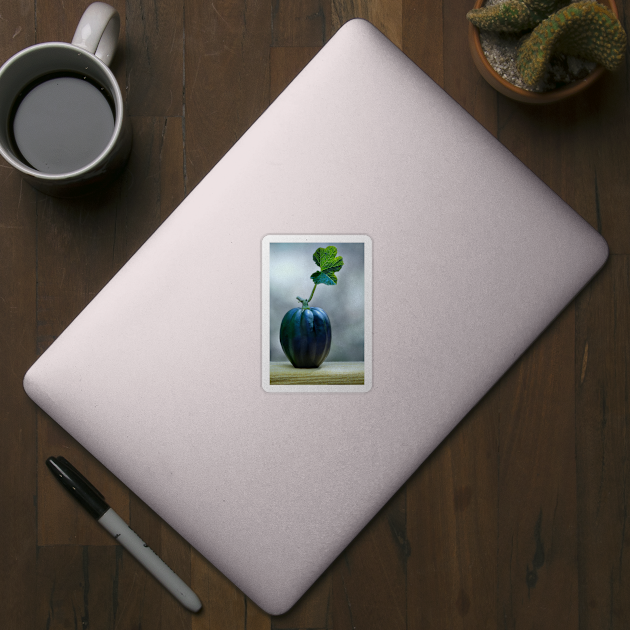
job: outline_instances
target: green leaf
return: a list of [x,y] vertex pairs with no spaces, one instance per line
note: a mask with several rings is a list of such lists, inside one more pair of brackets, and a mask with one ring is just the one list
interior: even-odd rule
[[326,272],[320,271],[314,273],[310,276],[315,284],[337,285],[337,279],[334,273],[328,270]]
[[325,248],[318,248],[313,255],[313,260],[322,270],[312,274],[311,278],[315,284],[337,285],[337,279],[335,275],[343,266],[343,258],[337,256],[337,248],[333,246],[329,246]]
[[333,246],[330,246],[326,248],[318,248],[313,255],[313,259],[316,265],[324,269],[330,266],[329,261],[334,260],[337,254],[337,248]]

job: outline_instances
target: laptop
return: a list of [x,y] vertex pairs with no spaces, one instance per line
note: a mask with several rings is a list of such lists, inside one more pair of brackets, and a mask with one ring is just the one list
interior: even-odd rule
[[461,420],[605,263],[609,251],[603,238],[375,28],[364,20],[352,20],[344,26],[29,370],[23,384],[31,398],[261,608],[272,615],[287,611]]

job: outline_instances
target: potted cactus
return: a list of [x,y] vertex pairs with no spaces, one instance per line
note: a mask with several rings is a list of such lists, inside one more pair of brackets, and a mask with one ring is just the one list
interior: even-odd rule
[[[474,9],[467,14],[469,22],[469,40],[474,61],[481,74],[498,91],[517,100],[532,102],[549,102],[559,100],[582,90],[599,78],[605,70],[616,70],[625,55],[627,40],[625,32],[618,19],[614,0],[605,0],[606,5],[590,0],[583,0],[569,4],[564,0],[506,0],[502,2],[491,0],[484,6],[485,0],[477,0]],[[509,70],[491,63],[481,41],[482,36],[498,41],[502,38],[507,42],[511,39],[513,47],[513,62]],[[555,70],[560,62],[564,64],[565,76],[560,77]]]

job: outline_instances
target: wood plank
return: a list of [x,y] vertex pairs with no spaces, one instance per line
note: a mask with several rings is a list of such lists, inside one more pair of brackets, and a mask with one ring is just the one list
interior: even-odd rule
[[254,603],[249,598],[245,597],[245,621],[244,630],[271,630],[271,617]]
[[[630,180],[628,173],[630,162],[627,149],[630,143],[630,64],[626,63],[615,73],[606,73],[590,91],[588,97],[592,103],[580,126],[571,130],[585,138],[580,148],[588,152],[593,168],[590,174],[590,185],[593,190],[594,200],[589,207],[590,212],[586,217],[602,234],[607,241],[611,252],[621,254],[630,254],[630,213],[626,211],[630,206]],[[626,6],[626,17],[630,12],[629,2],[623,2],[617,6]],[[566,165],[573,168],[573,161]]]
[[407,483],[407,532],[411,553],[407,564],[408,630],[420,630],[424,628],[493,628],[496,615],[497,564],[496,557],[497,525],[497,508],[498,430],[500,387],[495,386],[434,452]]
[[493,135],[497,136],[497,101],[500,97],[496,91],[487,84],[474,65],[468,46],[468,23],[465,16],[473,3],[469,0],[443,0],[443,67],[444,77],[443,88]]
[[37,466],[36,407],[27,397],[22,386],[23,375],[37,358],[35,339],[36,333],[36,194],[4,160],[0,160],[0,291],[0,442],[3,446],[2,474],[0,480],[0,534],[0,562],[4,572],[0,580],[3,595],[0,599],[0,618],[11,622],[11,627],[20,630],[35,627],[32,603],[32,585],[35,578],[37,522],[36,498],[37,494]]
[[156,222],[160,224],[178,207],[185,197],[184,178],[184,154],[183,121],[182,117],[164,118],[164,122],[158,155],[159,163],[159,203],[155,203],[159,208],[159,214],[156,218]]
[[444,88],[444,76],[443,37],[444,32],[442,0],[403,0],[403,10],[402,50],[411,59],[440,86]]
[[[115,582],[116,592],[114,630],[123,630],[148,627],[157,630],[190,630],[194,615],[178,603],[134,557],[119,545],[117,549]],[[150,541],[150,546],[156,545],[165,560],[169,556],[164,549],[160,549],[160,526],[137,533]]]
[[71,628],[88,628],[98,630],[111,630],[114,626],[114,619],[117,603],[116,548],[91,546],[64,545],[43,547],[38,550],[38,568],[36,584],[31,585],[36,589],[37,597],[33,607],[36,612],[37,622],[33,627],[51,630],[67,630]]
[[13,2],[4,2],[2,5],[2,20],[0,20],[0,64],[2,64],[13,55],[26,47],[37,43],[36,36],[34,3],[30,0],[18,0]]
[[364,384],[364,362],[324,362],[320,367],[312,369],[299,369],[292,366],[290,362],[270,362],[270,385],[302,385],[309,384],[314,385],[337,384],[341,385]]
[[182,0],[137,0],[126,5],[126,31],[127,41],[131,42],[126,51],[127,107],[130,116],[181,116],[183,108],[183,49],[184,41],[183,18],[184,9]]
[[92,195],[72,200],[61,200],[40,195],[37,202],[38,228],[38,239],[37,350],[41,355],[102,288],[112,275],[112,245],[114,241],[116,209],[121,189],[121,181],[117,180],[107,191],[96,198]]
[[[23,375],[37,357],[35,340],[36,330],[36,192],[22,180],[16,171],[0,157],[0,297],[0,443],[4,445],[2,471],[0,478],[0,537],[0,564],[3,568],[0,578],[0,618],[14,630],[27,630],[36,627],[36,595],[33,591],[37,568],[36,560],[37,520],[36,504],[37,484],[36,408],[26,396],[22,387]],[[11,3],[3,2],[0,12],[0,64],[23,48],[36,42],[33,1],[19,0]]]
[[509,371],[501,383],[499,436],[497,592],[498,603],[496,624],[502,627],[552,629],[578,627],[577,535],[575,524],[577,516],[575,443],[575,387],[573,375],[575,360],[574,306],[570,305]]
[[407,602],[406,565],[411,550],[406,533],[406,488],[402,487],[386,505],[342,553],[332,566],[332,627],[336,630],[351,630],[358,628],[401,630],[406,629]]
[[630,435],[628,431],[630,378],[628,359],[630,355],[630,260],[628,256],[613,255],[598,276],[578,298],[576,306],[576,355],[575,359],[578,514],[579,612],[580,628],[630,628],[630,566],[627,560],[630,549],[630,529],[627,525],[627,516],[630,503]]
[[211,3],[198,2],[186,6],[185,21],[186,36],[185,55],[185,112],[186,192],[192,190],[269,105],[269,48],[271,41],[271,13],[268,2],[257,0],[237,4],[231,0],[221,0]]
[[197,551],[193,549],[191,563],[191,587],[201,600],[203,604],[201,611],[192,618],[192,630],[245,630],[246,612],[254,604],[246,599],[242,592],[238,589]]
[[333,35],[346,21],[355,18],[362,18],[368,20],[402,50],[403,0],[332,0],[332,31]]
[[331,0],[272,0],[272,36],[271,45],[275,47],[305,47],[322,46],[330,38],[331,10]]
[[145,627],[144,620],[148,620],[146,626],[160,630],[166,630],[171,627],[178,629],[190,628],[190,613],[180,606],[177,614],[168,616],[168,623],[175,623],[174,627],[161,623],[160,614],[165,604],[172,612],[175,608],[168,600],[170,596],[134,557],[119,545],[116,550],[116,568],[115,583],[116,587],[115,618],[114,630],[125,630],[129,628],[140,628]]
[[328,569],[307,591],[289,611],[284,614],[271,617],[271,630],[316,629],[333,629],[331,598],[332,600],[333,569]]

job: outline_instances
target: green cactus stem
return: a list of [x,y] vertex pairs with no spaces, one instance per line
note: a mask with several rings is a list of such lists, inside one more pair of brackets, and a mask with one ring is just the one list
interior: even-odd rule
[[519,32],[533,28],[555,11],[567,4],[568,0],[506,0],[505,2],[469,11],[466,16],[470,22],[482,30],[511,33]]
[[523,79],[529,85],[534,85],[544,77],[551,56],[556,53],[563,53],[598,63],[610,71],[616,69],[624,57],[627,41],[626,34],[613,12],[596,2],[586,0],[568,5],[540,23],[522,43],[517,54],[517,68]]

